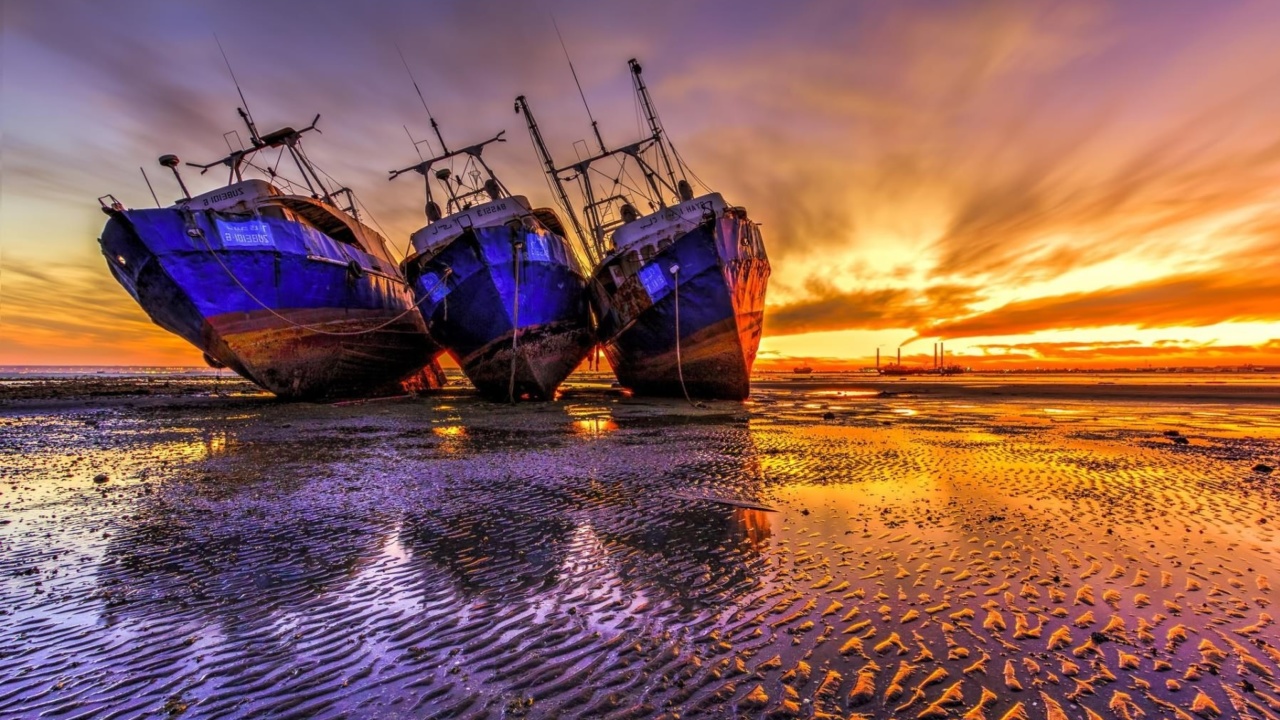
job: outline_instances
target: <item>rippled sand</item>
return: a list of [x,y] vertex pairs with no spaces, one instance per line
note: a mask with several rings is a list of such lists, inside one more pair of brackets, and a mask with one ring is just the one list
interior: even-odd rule
[[0,413],[0,717],[514,717],[1089,718],[1280,717],[1280,630],[1271,617],[1280,568],[1274,516],[1280,482],[1263,468],[1280,462],[1280,405],[1071,396],[1003,398],[861,392],[764,383],[753,403],[692,409],[683,403],[624,400],[601,390],[572,391],[560,404],[488,405],[465,395],[350,405],[287,405],[256,397],[42,406],[16,404]]

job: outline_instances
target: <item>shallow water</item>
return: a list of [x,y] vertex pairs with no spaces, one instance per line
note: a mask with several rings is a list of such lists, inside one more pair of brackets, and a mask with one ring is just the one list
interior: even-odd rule
[[1274,515],[1280,484],[1252,467],[1280,461],[1280,406],[1116,400],[883,396],[774,384],[746,405],[627,400],[596,390],[571,391],[559,403],[511,407],[483,403],[465,395],[355,405],[285,405],[261,398],[0,410],[0,716],[545,717],[726,717],[1023,717],[1159,717],[1280,715],[1280,632],[1268,613],[1280,571]]

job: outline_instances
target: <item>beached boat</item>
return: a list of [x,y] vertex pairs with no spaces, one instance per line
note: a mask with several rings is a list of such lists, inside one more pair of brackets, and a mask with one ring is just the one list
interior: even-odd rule
[[[430,336],[452,356],[482,396],[494,401],[551,400],[566,377],[583,361],[595,343],[584,264],[553,209],[532,207],[524,196],[510,194],[481,156],[485,146],[502,140],[502,133],[481,143],[451,152],[447,149],[433,120],[443,154],[391,173],[392,178],[412,170],[425,178],[427,224],[412,235],[413,253],[402,263],[403,271],[415,291]],[[433,178],[445,196],[447,214],[442,213],[432,194]]]
[[[434,359],[440,349],[430,340],[411,291],[389,253],[383,237],[360,221],[353,194],[348,188],[330,189],[301,150],[300,138],[316,124],[259,135],[249,114],[241,109],[252,144],[200,169],[224,165],[230,169],[229,185],[192,197],[177,172],[178,158],[166,154],[159,162],[174,171],[185,197],[168,207],[128,210],[111,195],[99,199],[109,219],[99,241],[111,272],[155,323],[200,348],[210,366],[227,367],[278,396],[294,399],[340,398],[439,387],[445,379]],[[294,159],[307,194],[285,192],[276,183],[242,176],[255,153],[277,147]]]
[[[762,333],[763,307],[770,267],[758,225],[749,219],[746,209],[728,204],[718,192],[695,195],[687,169],[664,133],[635,59],[629,62],[636,94],[649,124],[650,136],[629,145],[608,150],[596,131],[600,153],[558,169],[552,161],[523,97],[517,100],[517,108],[525,112],[531,134],[567,214],[585,238],[595,264],[591,286],[592,301],[605,354],[622,385],[640,394],[730,399],[745,399],[750,393],[750,374]],[[562,184],[575,179],[582,193],[583,227],[568,200]],[[635,202],[642,199],[654,210],[642,216]],[[622,181],[639,177],[642,188]]]

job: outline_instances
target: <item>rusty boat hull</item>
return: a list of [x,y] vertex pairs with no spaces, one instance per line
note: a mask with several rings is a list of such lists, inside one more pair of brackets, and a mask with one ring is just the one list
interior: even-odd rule
[[660,245],[650,257],[640,262],[634,253],[616,253],[601,264],[593,278],[592,295],[604,352],[621,385],[638,394],[713,399],[742,400],[750,395],[750,375],[762,333],[763,309],[770,267],[758,228],[741,210],[731,208]]
[[491,401],[551,400],[566,377],[581,364],[595,343],[585,272],[562,235],[531,222],[471,228],[437,248],[411,256],[404,263],[404,272],[416,295],[431,338],[450,353],[478,392]]
[[441,387],[445,378],[434,358],[439,352],[415,307],[412,293],[395,267],[351,244],[337,241],[299,217],[281,212],[267,217],[167,208],[113,211],[99,241],[110,271],[156,324],[180,336],[202,351],[210,365],[224,366],[282,398],[308,400],[350,398]]

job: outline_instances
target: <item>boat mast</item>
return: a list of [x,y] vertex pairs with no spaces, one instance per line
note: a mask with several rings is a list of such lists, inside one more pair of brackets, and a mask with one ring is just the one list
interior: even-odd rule
[[[635,211],[628,196],[618,194],[598,198],[591,174],[593,164],[607,158],[618,158],[620,173],[625,172],[626,157],[634,161],[653,195],[649,200],[661,208],[667,207],[664,189],[678,196],[680,201],[691,199],[692,194],[686,181],[677,182],[674,169],[663,145],[660,122],[647,96],[647,89],[640,83],[652,130],[651,135],[631,144],[612,149],[607,148],[600,137],[594,119],[592,123],[600,146],[600,153],[560,168],[555,167],[523,96],[517,97],[516,110],[525,114],[535,146],[559,197],[579,233],[588,252],[596,263],[606,256],[605,237],[607,230],[627,222],[627,210]],[[577,180],[584,202],[582,209],[588,233],[579,221],[564,190],[562,180]],[[642,155],[654,144],[658,145],[671,182],[650,164]],[[600,209],[616,202],[621,202],[623,219],[605,222]],[[638,78],[640,66],[632,60],[632,69]],[[571,173],[571,176],[562,177],[562,173]],[[614,189],[620,184],[615,178]]]
[[[479,189],[474,188],[460,196],[448,181],[451,171],[445,167],[436,171],[435,176],[442,185],[449,198],[448,204],[451,213],[459,211],[463,205],[462,201],[485,191],[493,200],[511,195],[480,155],[484,147],[492,142],[505,142],[503,131],[487,141],[451,152],[444,141],[440,127],[429,107],[401,49],[396,43],[396,48],[435,135],[441,147],[441,155],[401,170],[390,171],[390,180],[405,172],[416,171],[423,175],[427,202],[427,215],[429,223],[440,219],[439,208],[434,202],[430,184],[431,175],[427,173],[433,164],[456,156],[465,154],[475,160],[493,184],[487,182]],[[460,188],[462,181],[456,181]]]
[[[249,105],[226,53],[215,32],[214,38],[241,101],[241,106],[237,108],[238,113],[245,123],[250,135],[252,150],[234,152],[221,162],[229,165],[233,177],[236,182],[243,181],[241,165],[245,157],[255,151],[284,144],[287,148],[313,197],[317,196],[316,186],[320,188],[323,202],[333,205],[331,195],[312,165],[295,145],[302,133],[314,128],[321,115],[317,114],[311,125],[301,131],[293,131],[291,127],[269,134],[267,141],[260,135],[249,110]],[[188,163],[205,171],[214,164],[204,166]],[[355,203],[351,202],[351,210],[355,215]],[[311,182],[314,177],[315,185]]]
[[425,101],[425,98],[412,72],[402,51],[399,47],[397,42],[395,46],[413,86],[421,103],[424,110],[428,116],[430,124],[441,146],[441,152],[445,154],[450,153],[443,140],[439,126]]
[[444,184],[445,189],[449,194],[449,203],[452,213],[460,210],[464,200],[483,193],[489,193],[494,200],[504,196],[509,196],[509,192],[482,158],[483,147],[496,142],[506,142],[504,130],[493,137],[480,143],[452,151],[447,151],[440,155],[401,169],[389,171],[389,181],[407,172],[417,172],[426,178],[426,194],[429,205],[428,210],[428,219],[430,223],[440,219],[430,207],[433,203],[430,184],[431,168],[436,164],[458,156],[465,155],[475,160],[487,175],[492,185],[487,182],[482,187],[457,195],[448,183],[449,172],[447,168],[442,168],[433,175]]
[[[278,135],[279,144],[284,144],[307,184],[313,196],[317,195],[316,187],[320,190],[319,194],[323,202],[332,204],[331,195],[310,162],[296,145],[300,138],[301,133],[314,128],[320,116],[317,114],[311,125],[302,131],[294,132],[287,128],[291,132],[279,131],[269,134],[274,141]],[[258,133],[252,119],[244,109],[239,108],[240,113],[250,130],[255,149],[262,149],[272,145],[264,141]],[[314,177],[315,185],[311,184]]]
[[599,130],[598,124],[591,111],[575,69],[574,65],[568,51],[553,14],[551,19],[559,41],[562,47],[565,57],[586,112],[599,148],[602,153],[606,152],[606,148]]
[[586,246],[585,240],[587,235],[569,199],[561,178],[556,171],[555,164],[545,143],[536,121],[527,103],[525,96],[521,95],[515,99],[515,111],[525,117],[526,121],[535,150],[543,163],[560,205],[571,221],[580,242],[591,257],[593,263],[599,262],[601,255],[593,251],[597,248]]
[[[321,115],[316,115],[310,125],[299,130],[288,127],[264,135],[260,135],[252,118],[244,108],[237,108],[251,135],[251,148],[233,151],[222,159],[206,164],[187,162],[186,165],[202,169],[202,173],[218,165],[227,165],[231,170],[231,179],[237,182],[243,181],[242,166],[248,157],[260,151],[276,147],[284,147],[295,163],[313,197],[335,207],[333,195],[344,192],[350,196],[350,188],[341,188],[331,191],[327,188],[316,170],[299,145],[302,134],[316,129]],[[354,200],[346,210],[359,219]]]
[[[669,140],[664,141],[662,128],[647,88],[642,77],[642,69],[637,60],[633,58],[628,61],[633,77],[636,92],[641,103],[651,130],[652,136],[656,142],[662,162],[668,174],[672,188],[678,188],[679,184],[676,177],[675,169],[668,154],[666,146]],[[682,196],[681,200],[689,199]]]

